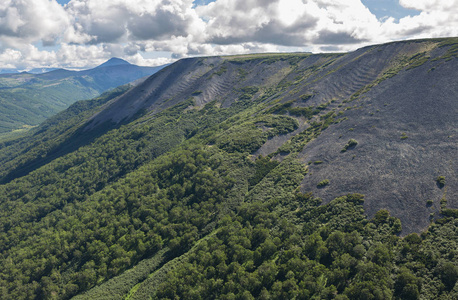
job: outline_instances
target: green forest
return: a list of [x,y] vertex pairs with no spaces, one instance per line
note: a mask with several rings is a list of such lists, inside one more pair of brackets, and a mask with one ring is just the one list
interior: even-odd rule
[[[369,218],[363,207],[365,196],[357,193],[344,194],[326,203],[311,192],[301,190],[301,183],[311,166],[297,157],[308,143],[346,119],[346,107],[329,107],[333,102],[299,108],[281,100],[284,84],[274,88],[261,90],[250,86],[240,90],[238,100],[229,106],[222,106],[215,100],[199,107],[191,94],[188,99],[154,114],[142,110],[132,121],[115,124],[104,124],[91,131],[84,129],[88,118],[130,87],[121,87],[92,100],[78,102],[30,131],[26,137],[0,142],[0,299],[210,299],[458,299],[458,210],[448,208],[445,201],[440,214],[431,219],[431,225],[423,232],[403,235],[401,221],[384,208]],[[298,115],[309,125],[269,155],[254,155],[268,140],[297,131],[300,127]],[[349,151],[358,144],[357,140],[349,140],[341,152]],[[314,95],[297,95],[297,101],[309,101]],[[446,191],[448,183],[444,177],[442,189]],[[293,56],[285,56],[284,60],[298,60]],[[321,188],[333,184],[328,181]]]

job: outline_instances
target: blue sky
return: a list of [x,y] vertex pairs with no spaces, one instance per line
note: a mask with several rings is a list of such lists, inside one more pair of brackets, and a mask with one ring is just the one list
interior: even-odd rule
[[404,17],[411,15],[411,16],[418,15],[419,11],[411,9],[407,9],[400,5],[398,0],[362,0],[362,3],[369,8],[372,13],[375,14],[378,19],[382,19],[388,17],[392,17],[398,20]]
[[83,68],[95,66],[114,56],[142,65],[156,65],[168,63],[183,57],[238,54],[260,52],[295,51],[320,52],[333,51],[351,51],[367,45],[407,39],[458,36],[458,0],[240,0],[113,0],[109,1],[91,0],[13,0],[6,6],[0,6],[0,68],[69,67]]

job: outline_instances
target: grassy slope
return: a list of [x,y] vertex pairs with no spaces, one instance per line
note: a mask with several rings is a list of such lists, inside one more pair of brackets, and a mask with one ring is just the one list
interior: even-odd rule
[[36,125],[41,121],[55,113],[64,109],[77,100],[89,99],[102,92],[89,86],[84,86],[78,81],[70,79],[56,81],[38,80],[39,81],[24,87],[17,87],[1,90],[0,95],[2,103],[2,121],[0,125],[1,132],[6,132],[12,128],[18,128],[24,125]]

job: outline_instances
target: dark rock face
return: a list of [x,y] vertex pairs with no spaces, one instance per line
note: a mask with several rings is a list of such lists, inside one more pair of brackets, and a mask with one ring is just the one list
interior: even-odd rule
[[[405,232],[420,231],[428,226],[430,213],[439,214],[440,200],[445,195],[449,207],[457,207],[458,186],[457,177],[458,138],[457,134],[458,122],[458,85],[456,81],[457,60],[435,66],[434,71],[430,71],[433,65],[428,63],[414,69],[404,71],[372,88],[363,98],[354,102],[357,108],[344,112],[348,120],[329,128],[318,138],[307,145],[301,154],[303,162],[321,160],[326,163],[312,166],[302,185],[303,190],[311,190],[327,202],[340,193],[358,192],[366,195],[365,208],[370,215],[383,208],[387,209],[395,216],[401,219]],[[350,138],[356,139],[359,144],[353,149],[342,153],[341,149]],[[332,183],[324,189],[316,189],[316,183],[326,177]],[[446,176],[447,184],[442,189],[437,186],[436,178],[441,175]],[[426,202],[430,199],[434,201],[433,207],[427,207]]]

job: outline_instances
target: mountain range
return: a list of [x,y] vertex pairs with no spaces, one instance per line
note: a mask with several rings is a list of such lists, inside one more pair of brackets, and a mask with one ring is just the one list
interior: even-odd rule
[[0,136],[15,130],[26,129],[37,125],[49,117],[66,108],[71,104],[78,100],[90,99],[108,90],[153,74],[163,67],[140,67],[118,58],[113,58],[96,68],[80,71],[71,71],[63,69],[44,70],[33,70],[29,73],[25,72],[19,73],[0,74]]
[[[349,53],[282,53],[190,58],[177,61],[134,86],[126,84],[88,101],[79,101],[29,131],[24,137],[0,142],[0,291],[5,299],[453,299],[458,298],[458,229],[457,103],[458,38],[403,41],[366,47]],[[57,81],[70,71],[57,71],[40,75]]]

